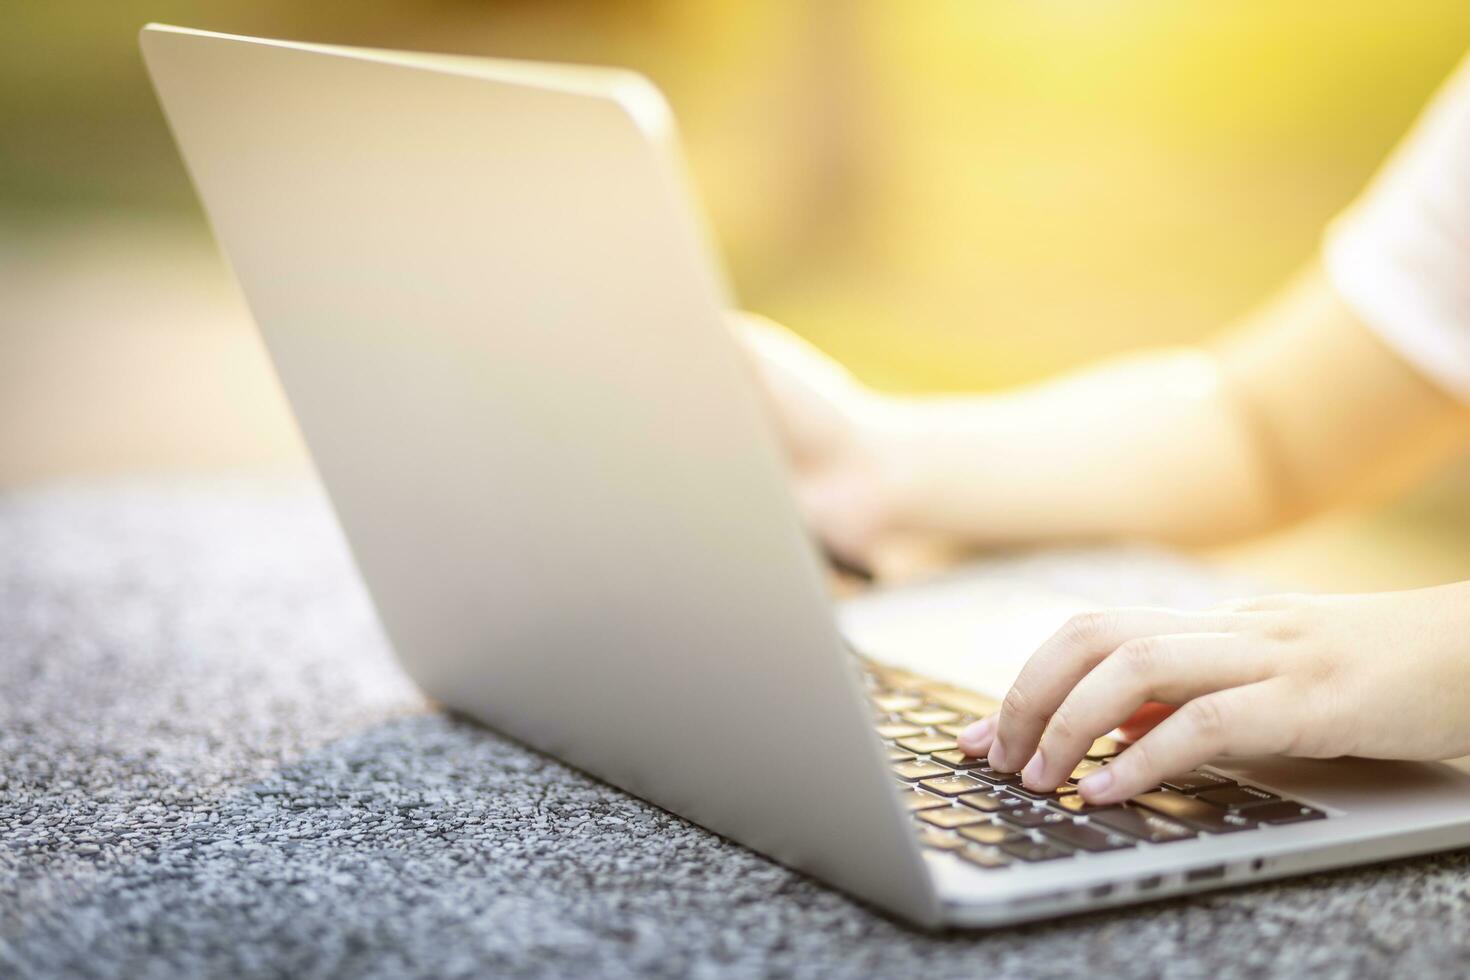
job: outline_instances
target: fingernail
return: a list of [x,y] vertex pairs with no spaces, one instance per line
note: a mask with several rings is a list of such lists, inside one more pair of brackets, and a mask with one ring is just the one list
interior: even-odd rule
[[1113,775],[1106,767],[1099,771],[1085,777],[1077,784],[1084,798],[1090,802],[1095,800],[1109,789],[1113,781]]
[[958,740],[962,748],[972,748],[979,749],[983,747],[986,741],[992,737],[994,726],[992,719],[985,718],[965,728],[960,734]]
[[1037,789],[1044,788],[1039,784],[1044,775],[1045,761],[1039,749],[1029,761],[1022,772],[1022,782],[1028,789]]
[[998,735],[997,735],[992,744],[988,754],[988,761],[991,767],[1001,772],[1010,772],[1014,770],[1008,765],[1008,760],[1005,748]]

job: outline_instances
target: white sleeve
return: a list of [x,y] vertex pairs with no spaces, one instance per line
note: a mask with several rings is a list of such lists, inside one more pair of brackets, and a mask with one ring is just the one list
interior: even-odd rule
[[1432,101],[1411,132],[1359,199],[1328,228],[1322,258],[1329,281],[1360,318],[1403,358],[1460,399],[1470,402],[1470,60],[1468,56]]

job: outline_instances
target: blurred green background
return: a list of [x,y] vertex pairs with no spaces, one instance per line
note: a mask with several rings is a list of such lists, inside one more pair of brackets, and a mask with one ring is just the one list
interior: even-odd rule
[[[350,4],[228,0],[11,3],[0,47],[0,486],[132,472],[299,468],[302,452],[250,325],[210,240],[137,58],[135,32],[146,20],[304,40],[629,65],[663,87],[680,120],[687,153],[741,301],[810,337],[873,384],[890,389],[978,389],[1020,383],[1126,348],[1197,340],[1226,326],[1312,256],[1324,224],[1351,199],[1470,43],[1470,5],[1460,0],[1193,3],[1161,0],[936,0],[928,3],[762,0],[741,3],[365,0]],[[1470,576],[1470,478],[1456,470],[1374,514],[1335,515],[1216,555],[1255,571],[1326,587],[1378,587]]]

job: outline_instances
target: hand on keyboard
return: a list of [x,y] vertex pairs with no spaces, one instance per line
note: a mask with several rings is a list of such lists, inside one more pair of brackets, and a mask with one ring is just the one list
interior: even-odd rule
[[954,740],[980,718],[993,716],[1001,705],[988,697],[906,671],[868,663],[865,668],[875,730],[883,741],[904,807],[912,816],[920,841],[929,850],[951,853],[981,869],[994,870],[1085,855],[1192,840],[1203,834],[1226,834],[1326,818],[1322,811],[1215,772],[1196,770],[1174,775],[1122,805],[1096,805],[1080,797],[1077,782],[1105,769],[1124,747],[1116,740],[1102,736],[1086,746],[1086,755],[1056,788],[1038,789],[1022,786],[1019,774],[1001,770],[959,748]]
[[1080,781],[1081,795],[1090,803],[1113,803],[1143,794],[1171,773],[1184,772],[1215,757],[1281,754],[1315,757],[1354,755],[1378,758],[1444,759],[1470,753],[1470,662],[1464,652],[1470,629],[1470,582],[1432,589],[1358,596],[1282,596],[1235,603],[1194,614],[1160,609],[1120,609],[1075,617],[1030,658],[996,716],[973,723],[958,737],[959,748],[973,755],[986,754],[997,770],[1021,770],[1025,788],[1048,791],[1064,783],[1093,740],[1127,721],[1148,700],[1180,705],[1108,766]]

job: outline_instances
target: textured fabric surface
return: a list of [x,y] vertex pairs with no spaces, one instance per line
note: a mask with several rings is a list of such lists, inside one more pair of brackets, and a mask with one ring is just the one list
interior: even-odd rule
[[[0,976],[212,976],[814,977],[1463,975],[1470,960],[1470,859],[1464,852],[988,933],[930,935],[913,931],[748,851],[482,729],[430,709],[394,664],[323,502],[309,487],[238,484],[58,488],[0,496]],[[1091,593],[1101,601],[1202,602],[1239,589],[1183,562],[1138,552],[1074,552],[995,560],[984,571]]]

